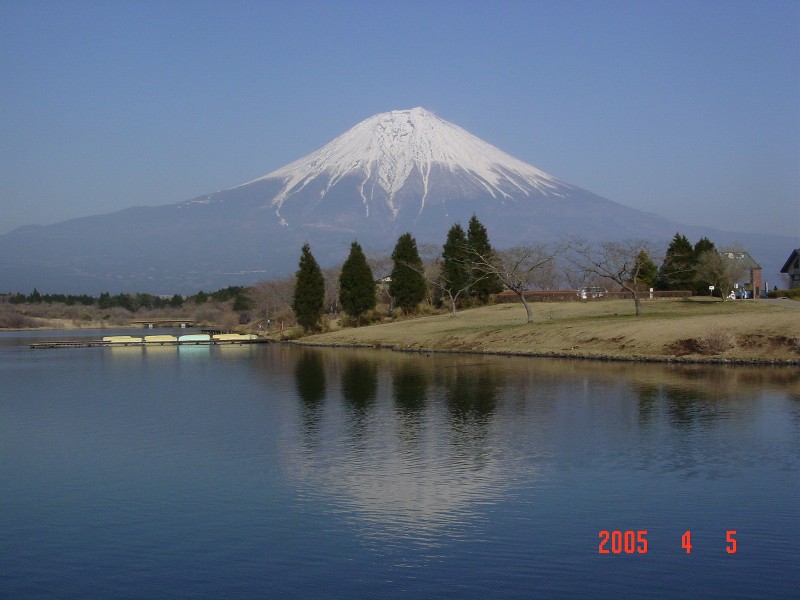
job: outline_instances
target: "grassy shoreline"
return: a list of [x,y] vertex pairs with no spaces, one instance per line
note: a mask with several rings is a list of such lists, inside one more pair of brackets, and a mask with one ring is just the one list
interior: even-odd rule
[[683,362],[696,363],[800,364],[800,304],[780,306],[764,302],[715,302],[692,300],[657,300],[645,302],[642,316],[634,318],[632,302],[628,300],[605,300],[583,303],[537,303],[533,305],[534,321],[526,324],[524,308],[519,304],[502,304],[461,311],[456,315],[437,315],[357,328],[344,329],[302,338],[294,342],[302,345],[372,347],[414,352],[449,352],[627,361]]

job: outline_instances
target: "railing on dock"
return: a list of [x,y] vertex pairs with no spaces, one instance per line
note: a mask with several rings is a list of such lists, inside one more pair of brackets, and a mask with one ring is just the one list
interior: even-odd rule
[[132,320],[131,325],[139,325],[151,329],[159,327],[189,328],[194,327],[194,319],[188,318],[151,318],[153,319]]

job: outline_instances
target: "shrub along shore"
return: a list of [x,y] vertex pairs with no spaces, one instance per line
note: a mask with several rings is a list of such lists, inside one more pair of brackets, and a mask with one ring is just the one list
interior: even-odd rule
[[783,305],[765,301],[734,301],[726,302],[692,299],[664,299],[646,301],[642,316],[634,317],[631,300],[608,300],[562,303],[535,303],[532,323],[526,323],[525,309],[519,304],[501,304],[461,311],[455,315],[428,316],[363,327],[342,329],[304,337],[293,342],[304,345],[370,347],[419,352],[461,352],[548,357],[638,361],[781,364],[800,364],[800,302],[785,300]]

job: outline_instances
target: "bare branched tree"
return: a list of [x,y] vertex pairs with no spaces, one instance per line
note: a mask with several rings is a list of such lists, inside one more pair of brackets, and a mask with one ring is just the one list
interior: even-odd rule
[[390,256],[382,253],[374,253],[372,252],[366,255],[367,262],[371,270],[376,281],[382,280],[390,275],[393,267],[393,262]]
[[574,263],[567,261],[565,263],[560,265],[561,269],[562,279],[566,284],[568,288],[577,290],[588,285],[587,282],[587,273],[575,267]]
[[442,249],[441,245],[430,243],[418,244],[418,252],[424,264],[428,264],[433,262],[441,257]]
[[255,303],[254,313],[257,319],[267,323],[275,321],[281,313],[290,312],[295,284],[295,277],[284,279],[263,281],[256,284],[249,289],[249,296]]
[[525,297],[525,293],[530,287],[539,274],[549,269],[559,251],[551,248],[544,244],[535,244],[515,247],[502,252],[493,252],[488,255],[483,255],[468,248],[467,257],[473,269],[488,276],[496,276],[504,287],[516,294],[525,308],[528,324],[533,320],[532,311]]
[[645,240],[632,240],[624,242],[602,242],[595,245],[581,239],[572,239],[567,244],[569,249],[572,262],[585,273],[609,279],[631,294],[634,301],[636,317],[641,315],[641,286],[636,284],[645,265],[639,257],[643,251],[652,259],[655,253],[655,249],[651,243]]
[[726,301],[735,284],[742,276],[745,270],[742,261],[726,257],[724,253],[720,253],[713,250],[709,250],[701,254],[698,258],[695,270],[696,278],[702,282],[715,286],[715,291],[719,291],[722,300]]
[[327,313],[331,315],[337,314],[340,310],[339,301],[339,279],[341,272],[341,265],[322,270],[325,283],[324,308]]
[[435,306],[441,298],[444,291],[439,284],[439,280],[442,270],[441,260],[442,246],[430,243],[418,245],[419,254],[424,266],[424,271],[423,276],[427,284],[426,300],[430,306]]
[[389,315],[394,311],[394,299],[390,293],[389,286],[387,281],[391,273],[393,266],[393,262],[391,257],[382,252],[376,251],[370,251],[367,255],[367,262],[372,272],[377,284],[377,294],[378,304],[387,304]]
[[552,260],[534,273],[531,279],[531,289],[548,290],[554,290],[559,288],[562,277],[562,270],[556,260]]

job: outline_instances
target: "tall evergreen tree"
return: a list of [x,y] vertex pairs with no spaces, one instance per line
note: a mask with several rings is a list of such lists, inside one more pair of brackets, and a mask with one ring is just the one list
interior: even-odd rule
[[656,283],[658,272],[658,268],[649,255],[647,251],[642,249],[636,257],[635,265],[633,271],[636,274],[635,283],[641,285],[648,287],[653,287]]
[[405,312],[413,312],[421,301],[425,298],[426,284],[423,274],[423,264],[419,254],[415,239],[410,233],[405,233],[399,237],[391,257],[394,263],[390,278],[389,292],[397,306]]
[[715,244],[708,238],[704,236],[698,240],[695,244],[693,248],[693,252],[695,260],[702,254],[707,251],[716,251]]
[[[467,237],[467,242],[470,249],[470,253],[474,254],[473,258],[478,257],[489,258],[493,253],[486,228],[477,218],[474,213],[468,224]],[[498,276],[494,273],[473,273],[471,275],[471,294],[482,303],[487,303],[490,295],[503,291],[503,286]]]
[[369,310],[375,308],[376,302],[376,290],[373,275],[360,245],[355,240],[351,245],[350,254],[343,264],[339,280],[339,300],[346,313],[351,317],[358,318]]
[[[707,252],[717,252],[715,244],[706,237],[701,237],[695,244],[693,250],[693,276],[694,274],[693,289],[694,293],[698,295],[709,295],[710,293],[708,286],[714,284],[714,282],[705,281],[706,277],[699,276],[698,269],[701,263],[701,257]],[[708,258],[702,260],[704,267],[708,266]],[[703,270],[704,274],[709,270],[705,268]]]
[[680,233],[676,233],[668,248],[658,276],[658,288],[662,290],[693,290],[694,272],[694,250],[688,239]]
[[469,248],[466,234],[460,224],[456,222],[448,232],[446,241],[443,246],[442,259],[442,287],[453,298],[470,287],[471,276],[469,266]]
[[320,319],[323,312],[325,288],[322,272],[307,243],[303,246],[299,265],[299,269],[296,273],[296,282],[292,306],[298,323],[307,331],[315,331],[320,329]]

